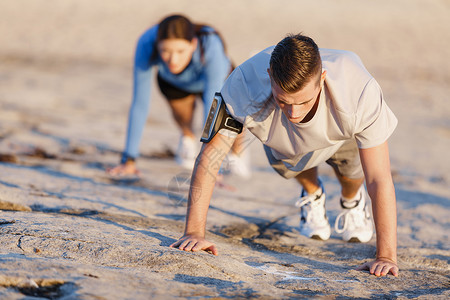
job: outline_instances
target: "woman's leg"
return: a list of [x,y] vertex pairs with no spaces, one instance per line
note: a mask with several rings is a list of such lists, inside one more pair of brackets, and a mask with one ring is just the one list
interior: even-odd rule
[[173,99],[168,101],[175,121],[180,128],[182,132],[183,136],[187,136],[195,139],[195,135],[193,132],[193,127],[192,129],[195,103],[196,96],[192,94],[183,98],[177,99]]

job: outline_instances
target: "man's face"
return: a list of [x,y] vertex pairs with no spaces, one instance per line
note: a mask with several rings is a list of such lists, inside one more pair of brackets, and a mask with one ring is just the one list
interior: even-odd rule
[[316,77],[309,81],[302,89],[297,92],[292,93],[288,93],[284,91],[276,84],[271,79],[271,84],[272,94],[275,100],[289,121],[293,123],[308,122],[313,116],[316,110],[312,111],[314,106],[318,100],[321,89],[326,75],[326,70],[321,75],[319,83]]
[[190,42],[184,39],[169,39],[163,40],[158,43],[158,47],[159,53],[162,59],[169,69],[171,73],[176,74],[180,73],[187,67],[191,60],[193,54],[197,47],[197,39],[195,38]]

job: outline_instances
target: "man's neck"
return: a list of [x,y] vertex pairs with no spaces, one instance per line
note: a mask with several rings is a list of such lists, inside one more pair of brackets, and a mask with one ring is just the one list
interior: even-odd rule
[[299,122],[302,123],[306,123],[310,121],[314,116],[317,111],[319,103],[321,92],[322,91],[320,91],[315,101],[314,105],[309,112],[302,121]]

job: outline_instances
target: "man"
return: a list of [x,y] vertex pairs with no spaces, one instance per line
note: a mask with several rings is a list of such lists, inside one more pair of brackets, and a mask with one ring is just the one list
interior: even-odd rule
[[[230,75],[217,98],[223,98],[229,117],[242,124],[263,143],[266,154],[272,167],[285,178],[295,178],[303,188],[297,205],[301,207],[300,233],[311,238],[328,239],[331,231],[325,212],[325,192],[317,173],[317,165],[325,161],[333,167],[341,186],[341,201],[342,213],[338,216],[335,226],[337,232],[342,234],[345,241],[367,242],[372,238],[373,229],[367,206],[368,198],[363,184],[364,178],[371,199],[377,237],[377,252],[375,260],[362,265],[359,269],[369,269],[371,273],[380,276],[390,273],[397,276],[396,204],[394,187],[391,175],[387,140],[397,125],[397,120],[384,101],[380,87],[363,65],[358,56],[351,52],[318,48],[313,40],[303,35],[289,35],[274,47],[270,47],[246,61]],[[236,136],[232,129],[224,127],[214,136],[213,130],[209,130],[209,142],[204,144],[198,157],[191,181],[185,232],[183,237],[171,245],[185,251],[208,250],[217,255],[217,247],[205,239],[206,216],[217,172],[224,157],[229,150]]]

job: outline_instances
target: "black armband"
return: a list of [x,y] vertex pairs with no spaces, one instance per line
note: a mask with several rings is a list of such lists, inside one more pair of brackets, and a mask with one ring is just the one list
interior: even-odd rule
[[201,138],[201,142],[207,143],[221,130],[229,130],[238,134],[242,132],[243,126],[240,122],[237,121],[229,114],[221,94],[216,92],[207,118]]

